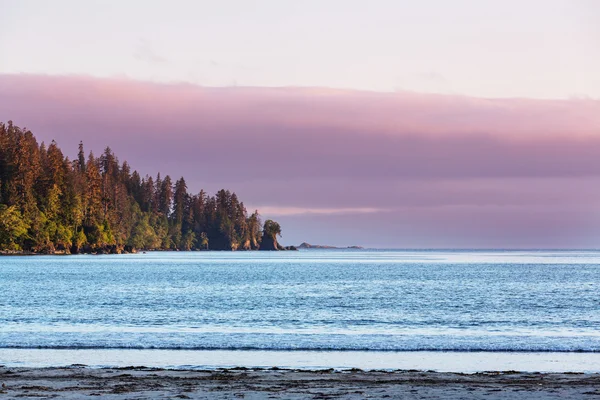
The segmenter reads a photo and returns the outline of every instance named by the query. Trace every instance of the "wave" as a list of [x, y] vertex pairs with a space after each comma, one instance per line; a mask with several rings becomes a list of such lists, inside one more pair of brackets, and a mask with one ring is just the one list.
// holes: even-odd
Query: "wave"
[[288, 333], [281, 334], [267, 333], [165, 332], [73, 331], [69, 332], [17, 331], [0, 331], [0, 348], [11, 349], [117, 349], [200, 350], [309, 351], [413, 352], [521, 352], [600, 353], [600, 336], [593, 334], [564, 335], [547, 332], [539, 332], [532, 334], [487, 335], [483, 334], [476, 335], [442, 334], [434, 335], [404, 334], [400, 335], [388, 334], [326, 334]]
[[434, 347], [428, 346], [404, 348], [350, 346], [338, 347], [303, 346], [299, 347], [285, 346], [167, 346], [141, 345], [4, 345], [0, 345], [0, 349], [28, 349], [51, 350], [161, 350], [184, 351], [271, 351], [275, 352], [288, 351], [295, 352], [299, 351], [322, 352], [395, 352], [399, 353], [406, 352], [445, 352], [468, 353], [478, 352], [501, 353], [600, 353], [600, 346], [581, 348], [550, 348], [533, 346], [520, 348], [483, 346], [479, 347]]

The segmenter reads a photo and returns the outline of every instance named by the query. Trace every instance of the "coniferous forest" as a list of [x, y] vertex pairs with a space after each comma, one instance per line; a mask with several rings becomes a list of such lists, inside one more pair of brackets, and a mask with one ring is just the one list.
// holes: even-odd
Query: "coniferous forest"
[[77, 158], [69, 160], [54, 141], [47, 145], [38, 143], [31, 131], [17, 127], [11, 121], [0, 124], [0, 252], [25, 252], [49, 254], [62, 253], [119, 253], [140, 250], [279, 250], [284, 248], [276, 242], [282, 231], [277, 221], [267, 220], [263, 226], [257, 210], [249, 215], [244, 205], [232, 191], [222, 189], [213, 197], [202, 191], [194, 195], [189, 193], [183, 177], [173, 182], [169, 176], [143, 177], [125, 161], [121, 163], [108, 146], [101, 155], [85, 154], [83, 145], [80, 141]]

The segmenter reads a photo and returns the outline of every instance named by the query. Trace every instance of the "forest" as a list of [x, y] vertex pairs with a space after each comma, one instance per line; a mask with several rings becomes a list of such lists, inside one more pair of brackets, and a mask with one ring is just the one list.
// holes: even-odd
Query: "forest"
[[5, 253], [36, 253], [43, 254], [110, 253], [114, 254], [147, 250], [283, 250], [276, 237], [281, 236], [281, 227], [276, 221], [266, 220], [263, 226], [258, 210], [249, 214], [235, 193], [222, 189], [212, 197], [202, 190], [197, 194], [190, 194], [183, 177], [173, 182], [170, 176], [142, 176], [125, 161], [121, 162], [108, 146], [98, 158], [91, 151], [86, 155], [81, 141], [77, 158], [71, 160], [65, 156], [55, 142], [39, 144], [31, 131], [20, 128], [9, 121], [0, 125], [0, 252]]

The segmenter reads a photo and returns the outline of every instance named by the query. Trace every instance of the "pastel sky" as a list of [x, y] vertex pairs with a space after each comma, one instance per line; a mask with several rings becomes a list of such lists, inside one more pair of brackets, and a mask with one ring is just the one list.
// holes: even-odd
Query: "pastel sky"
[[39, 140], [56, 140], [67, 154], [74, 156], [79, 139], [97, 153], [107, 145], [143, 174], [185, 175], [191, 192], [203, 188], [213, 192], [223, 187], [235, 190], [246, 203], [283, 224], [284, 244], [313, 243], [382, 247], [543, 248], [581, 248], [600, 247], [600, 26], [600, 2], [592, 1], [352, 1], [231, 1], [209, 2], [10, 1], [0, 0], [0, 121], [11, 120], [34, 131]]
[[407, 90], [491, 97], [567, 98], [585, 96], [600, 97], [600, 3], [596, 0], [304, 0], [125, 0], [0, 0], [0, 73], [77, 74], [169, 82], [188, 82], [208, 86], [315, 86], [384, 91]]

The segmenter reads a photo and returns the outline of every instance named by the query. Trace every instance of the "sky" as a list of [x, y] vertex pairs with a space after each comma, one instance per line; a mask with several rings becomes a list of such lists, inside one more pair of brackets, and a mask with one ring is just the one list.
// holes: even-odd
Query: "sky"
[[283, 244], [310, 243], [405, 248], [600, 248], [600, 23], [600, 2], [581, 0], [473, 1], [252, 1], [0, 1], [0, 121], [11, 120], [32, 130], [40, 140], [56, 140], [66, 153], [74, 157], [79, 140], [98, 154], [107, 145], [142, 174], [184, 176], [191, 191], [230, 188], [266, 218], [275, 218], [283, 225]]

